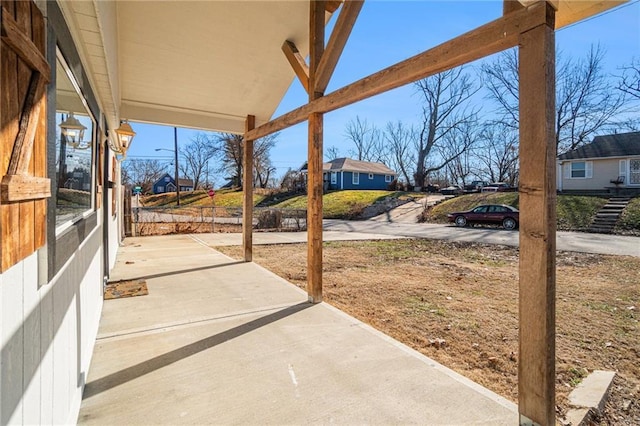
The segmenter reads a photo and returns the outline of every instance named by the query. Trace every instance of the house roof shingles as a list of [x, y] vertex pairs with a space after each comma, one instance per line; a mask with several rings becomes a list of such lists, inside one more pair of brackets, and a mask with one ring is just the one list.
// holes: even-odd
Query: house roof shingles
[[371, 162], [355, 160], [348, 158], [338, 158], [329, 162], [323, 163], [323, 171], [336, 171], [343, 170], [356, 172], [392, 175], [396, 175], [396, 173], [384, 164], [376, 162]]
[[[179, 185], [182, 186], [187, 186], [192, 187], [194, 186], [194, 182], [192, 179], [184, 178], [179, 178]], [[173, 182], [175, 178], [168, 173], [164, 173], [159, 179], [154, 182], [154, 186], [159, 183], [163, 182], [163, 181], [165, 177], [169, 177]]]
[[558, 156], [558, 160], [586, 159], [593, 158], [622, 157], [640, 155], [640, 132], [631, 132], [629, 133], [614, 134], [594, 137], [593, 142]]

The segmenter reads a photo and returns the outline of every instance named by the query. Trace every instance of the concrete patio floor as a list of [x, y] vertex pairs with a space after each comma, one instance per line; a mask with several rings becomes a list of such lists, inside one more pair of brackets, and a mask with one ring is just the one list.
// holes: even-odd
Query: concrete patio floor
[[314, 305], [307, 303], [306, 293], [256, 264], [237, 262], [208, 247], [200, 238], [187, 235], [128, 238], [120, 249], [112, 279], [146, 278], [149, 295], [105, 301], [100, 327], [78, 420], [79, 424], [409, 424], [447, 425], [474, 424], [518, 424], [516, 405], [325, 303]]

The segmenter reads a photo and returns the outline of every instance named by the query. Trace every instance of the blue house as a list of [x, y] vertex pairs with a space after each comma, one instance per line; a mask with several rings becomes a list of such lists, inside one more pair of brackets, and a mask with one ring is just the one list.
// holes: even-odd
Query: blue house
[[[157, 194], [169, 192], [176, 192], [175, 179], [167, 173], [164, 173], [153, 185], [153, 193]], [[179, 178], [180, 187], [180, 191], [194, 191], [194, 184], [191, 179]]]
[[[386, 190], [394, 179], [397, 177], [397, 173], [381, 163], [355, 160], [347, 158], [338, 158], [329, 162], [323, 163], [323, 177], [325, 190]], [[301, 173], [307, 173], [307, 164], [305, 163], [301, 169]]]

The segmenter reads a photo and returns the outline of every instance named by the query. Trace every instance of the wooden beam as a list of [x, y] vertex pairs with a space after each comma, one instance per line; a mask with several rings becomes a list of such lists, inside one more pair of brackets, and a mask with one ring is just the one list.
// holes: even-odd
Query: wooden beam
[[255, 116], [249, 115], [246, 119], [246, 130], [244, 138], [243, 159], [243, 240], [244, 262], [252, 262], [252, 242], [253, 220], [253, 179], [254, 145], [254, 140], [247, 138], [246, 134], [255, 127]]
[[339, 15], [319, 64], [316, 77], [316, 90], [325, 91], [346, 43], [365, 0], [352, 0], [345, 3]]
[[596, 15], [630, 1], [631, 0], [590, 0], [588, 1], [582, 0], [519, 0], [520, 3], [527, 7], [534, 3], [547, 1], [556, 9], [555, 24], [556, 30]]
[[524, 8], [523, 4], [518, 0], [503, 0], [503, 15], [506, 15], [510, 13], [515, 12]]
[[303, 86], [306, 92], [309, 93], [309, 69], [304, 58], [302, 56], [297, 48], [294, 43], [286, 39], [282, 46], [282, 49], [287, 59], [292, 67], [300, 82]]
[[519, 293], [519, 346], [518, 389], [520, 424], [555, 425], [555, 324], [556, 188], [555, 101], [555, 64], [554, 9], [546, 4], [547, 23], [525, 32], [520, 36], [519, 61], [520, 170]]
[[325, 96], [316, 99], [303, 106], [260, 126], [247, 135], [255, 140], [304, 121], [313, 113], [326, 113], [421, 79], [487, 56], [517, 45], [519, 34], [545, 22], [545, 4], [535, 4], [530, 7], [502, 17], [438, 46], [355, 82]]
[[309, 47], [310, 51], [309, 56], [309, 102], [322, 97], [325, 93], [317, 86], [317, 80], [320, 62], [324, 52], [325, 20], [324, 12], [325, 0], [310, 0], [310, 14]]
[[2, 203], [40, 199], [51, 197], [50, 184], [50, 179], [42, 177], [36, 177], [24, 175], [5, 175], [0, 184], [0, 196]]
[[[322, 229], [323, 207], [323, 115], [319, 113], [313, 113], [308, 116], [308, 177], [307, 188], [308, 202], [307, 219], [308, 241], [307, 270], [307, 290], [309, 302], [318, 303], [322, 301], [322, 244], [323, 240]], [[317, 70], [324, 51], [324, 1], [312, 1], [310, 3], [310, 85], [309, 98], [310, 102], [323, 96], [322, 90], [318, 89], [316, 85]]]
[[326, 1], [325, 2], [325, 10], [330, 13], [332, 13], [336, 11], [340, 6], [343, 2], [342, 0], [328, 0]]

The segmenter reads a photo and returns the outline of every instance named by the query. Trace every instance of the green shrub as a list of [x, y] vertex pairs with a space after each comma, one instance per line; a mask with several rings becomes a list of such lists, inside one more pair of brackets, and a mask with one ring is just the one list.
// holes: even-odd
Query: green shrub
[[619, 221], [616, 227], [616, 231], [627, 234], [638, 235], [640, 236], [640, 197], [635, 197], [637, 198], [632, 199], [623, 212]]

